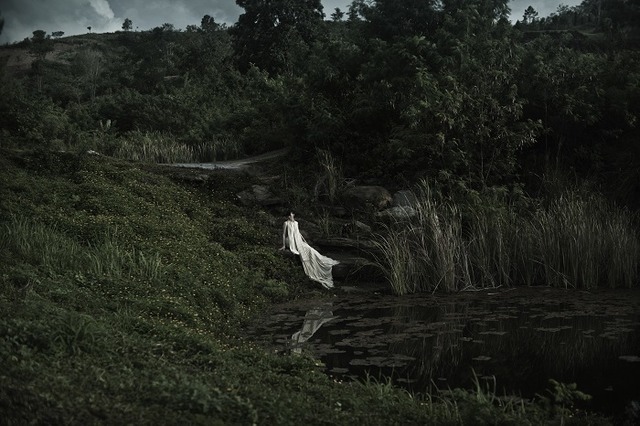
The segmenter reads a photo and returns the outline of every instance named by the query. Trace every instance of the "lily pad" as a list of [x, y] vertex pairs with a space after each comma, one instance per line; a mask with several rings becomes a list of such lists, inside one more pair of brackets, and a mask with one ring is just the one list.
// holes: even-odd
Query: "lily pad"
[[640, 356], [632, 355], [622, 355], [624, 356], [619, 356], [619, 359], [629, 362], [640, 362]]
[[493, 335], [502, 336], [508, 333], [504, 331], [500, 331], [490, 330], [491, 331], [486, 331], [478, 333], [481, 335]]
[[472, 358], [472, 360], [477, 361], [488, 361], [492, 359], [492, 358], [488, 356], [484, 356], [483, 355], [479, 356]]

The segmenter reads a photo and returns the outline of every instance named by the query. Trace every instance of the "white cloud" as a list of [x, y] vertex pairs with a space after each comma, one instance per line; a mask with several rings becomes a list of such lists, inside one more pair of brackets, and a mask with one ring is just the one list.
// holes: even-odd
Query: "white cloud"
[[113, 19], [115, 16], [108, 1], [106, 0], [90, 0], [90, 4], [97, 13], [101, 16], [107, 19]]

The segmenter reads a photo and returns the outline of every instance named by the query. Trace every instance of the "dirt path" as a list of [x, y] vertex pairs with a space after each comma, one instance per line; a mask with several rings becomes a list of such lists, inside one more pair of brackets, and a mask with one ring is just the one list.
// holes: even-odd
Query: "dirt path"
[[236, 170], [246, 168], [256, 163], [273, 160], [283, 156], [288, 152], [288, 149], [283, 149], [269, 152], [259, 155], [238, 160], [224, 161], [205, 163], [178, 163], [170, 164], [171, 166], [188, 168], [207, 169], [205, 170], [225, 169]]

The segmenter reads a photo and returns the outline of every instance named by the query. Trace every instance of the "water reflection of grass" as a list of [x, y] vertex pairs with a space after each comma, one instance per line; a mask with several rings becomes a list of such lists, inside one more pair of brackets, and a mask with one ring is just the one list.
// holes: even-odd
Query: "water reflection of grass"
[[[426, 337], [415, 336], [399, 341], [394, 341], [389, 346], [389, 352], [414, 358], [415, 362], [411, 363], [404, 369], [402, 374], [412, 381], [428, 383], [435, 378], [436, 372], [447, 375], [455, 373], [463, 359], [463, 330], [468, 319], [468, 305], [443, 304], [431, 309], [426, 309], [422, 306], [398, 306], [393, 308], [393, 317], [402, 318], [412, 323], [416, 322], [424, 324], [428, 328], [432, 336]], [[396, 326], [391, 328], [388, 333], [404, 332], [401, 327]]]
[[[509, 311], [501, 313], [499, 308], [492, 311], [479, 312], [465, 303], [455, 304], [443, 304], [429, 310], [422, 306], [400, 306], [393, 308], [392, 315], [408, 324], [426, 324], [433, 337], [421, 337], [419, 327], [411, 326], [416, 335], [400, 339], [391, 339], [389, 354], [398, 354], [416, 359], [395, 375], [409, 382], [416, 382], [424, 387], [441, 377], [446, 378], [448, 383], [468, 383], [468, 371], [473, 366], [481, 375], [498, 376], [500, 384], [511, 391], [518, 391], [527, 386], [543, 386], [550, 377], [574, 381], [591, 370], [595, 376], [606, 374], [603, 365], [617, 359], [619, 354], [634, 350], [640, 341], [633, 331], [631, 320], [606, 316], [586, 316], [580, 312], [559, 312], [555, 315], [536, 315], [526, 310], [516, 317]], [[407, 328], [395, 320], [389, 333], [407, 334]]]

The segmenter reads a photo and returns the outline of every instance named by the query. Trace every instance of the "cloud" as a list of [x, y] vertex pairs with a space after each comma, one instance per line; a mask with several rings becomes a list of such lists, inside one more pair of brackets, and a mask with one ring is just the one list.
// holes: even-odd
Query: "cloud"
[[108, 1], [104, 0], [90, 0], [90, 4], [97, 13], [101, 16], [109, 20], [113, 19], [115, 16]]
[[20, 41], [31, 36], [34, 30], [43, 30], [48, 33], [55, 31], [63, 31], [67, 35], [86, 33], [88, 25], [92, 27], [92, 31], [98, 32], [113, 31], [115, 24], [115, 16], [107, 0], [3, 0], [0, 10], [5, 20], [5, 25], [0, 36], [0, 43]]

